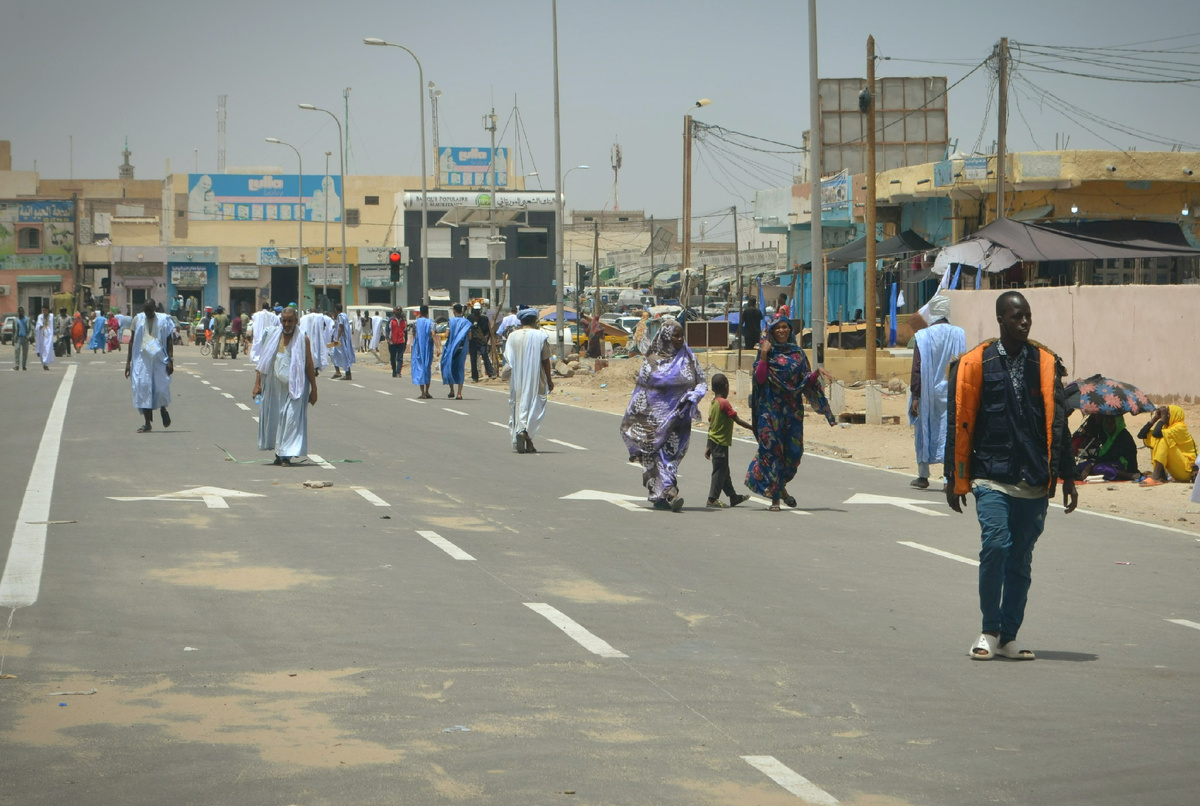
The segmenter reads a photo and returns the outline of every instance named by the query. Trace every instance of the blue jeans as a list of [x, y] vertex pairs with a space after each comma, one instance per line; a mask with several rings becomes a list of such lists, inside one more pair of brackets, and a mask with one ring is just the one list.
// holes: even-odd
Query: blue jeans
[[979, 593], [983, 632], [999, 632], [1001, 644], [1014, 640], [1022, 624], [1031, 578], [1031, 563], [1034, 546], [1043, 529], [1048, 505], [1048, 498], [1027, 499], [1011, 497], [1001, 492], [976, 486], [973, 490], [982, 539], [979, 573]]

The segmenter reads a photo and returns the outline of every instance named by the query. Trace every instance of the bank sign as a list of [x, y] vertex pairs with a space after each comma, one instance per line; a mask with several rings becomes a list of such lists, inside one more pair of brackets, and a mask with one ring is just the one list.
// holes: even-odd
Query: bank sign
[[187, 216], [190, 221], [341, 221], [343, 203], [341, 178], [337, 176], [304, 175], [302, 187], [297, 175], [190, 174], [188, 179]]

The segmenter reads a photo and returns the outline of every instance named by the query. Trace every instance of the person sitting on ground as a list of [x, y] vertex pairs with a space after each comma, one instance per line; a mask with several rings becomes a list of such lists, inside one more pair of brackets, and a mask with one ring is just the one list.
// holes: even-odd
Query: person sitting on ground
[[1105, 481], [1126, 481], [1140, 479], [1141, 474], [1138, 468], [1136, 443], [1126, 427], [1123, 415], [1105, 416], [1092, 414], [1080, 430], [1096, 435], [1099, 444], [1093, 456], [1087, 457], [1077, 465], [1077, 479], [1082, 482], [1090, 475], [1102, 475]]
[[1159, 406], [1151, 419], [1141, 430], [1138, 436], [1151, 451], [1152, 467], [1150, 478], [1142, 481], [1142, 486], [1156, 486], [1172, 479], [1181, 482], [1193, 482], [1197, 474], [1193, 466], [1197, 460], [1197, 446], [1185, 424], [1185, 413], [1179, 406]]
[[754, 426], [740, 418], [728, 400], [729, 388], [728, 380], [724, 374], [714, 374], [711, 382], [714, 398], [709, 410], [708, 441], [704, 457], [712, 461], [712, 471], [709, 495], [706, 508], [722, 508], [726, 505], [719, 499], [723, 491], [730, 499], [729, 507], [733, 507], [749, 499], [748, 495], [738, 494], [731, 481], [728, 456], [731, 445], [734, 423], [752, 431]]

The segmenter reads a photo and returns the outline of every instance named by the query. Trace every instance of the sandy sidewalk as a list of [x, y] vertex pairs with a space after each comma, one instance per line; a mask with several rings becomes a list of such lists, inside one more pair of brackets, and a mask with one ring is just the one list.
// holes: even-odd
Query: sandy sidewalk
[[[806, 419], [806, 450], [910, 474], [909, 480], [897, 475], [895, 495], [929, 496], [937, 494], [909, 489], [908, 482], [917, 475], [912, 430], [907, 423], [907, 394], [884, 394], [883, 415], [899, 415], [901, 424], [876, 426], [860, 424], [844, 424], [831, 428], [812, 414]], [[1175, 483], [1152, 488], [1142, 488], [1132, 483], [1101, 483], [1079, 485], [1080, 507], [1091, 511], [1173, 527], [1200, 535], [1200, 505], [1190, 502], [1191, 485]], [[625, 411], [641, 359], [613, 359], [607, 367], [594, 373], [590, 372], [591, 361], [583, 359], [578, 375], [571, 378], [556, 378], [552, 400], [589, 408], [618, 412]], [[743, 373], [741, 395], [731, 377], [731, 401], [745, 417], [749, 377]], [[865, 394], [861, 389], [847, 388], [845, 409], [852, 412], [865, 410]], [[1200, 434], [1200, 405], [1184, 405], [1184, 409], [1194, 434]], [[1151, 415], [1126, 418], [1127, 427], [1135, 436]], [[1149, 471], [1149, 450], [1143, 447], [1139, 451], [1139, 465], [1143, 472]], [[1072, 429], [1078, 426], [1081, 416], [1075, 412], [1070, 421]], [[614, 437], [614, 453], [622, 449]], [[500, 381], [484, 382], [490, 386], [503, 385]], [[715, 371], [706, 367], [710, 378]]]

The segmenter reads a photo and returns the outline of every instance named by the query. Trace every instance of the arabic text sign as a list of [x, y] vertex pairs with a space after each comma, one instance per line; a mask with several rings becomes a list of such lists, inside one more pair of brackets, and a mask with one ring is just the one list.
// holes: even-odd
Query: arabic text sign
[[[491, 177], [489, 173], [492, 157], [491, 149], [487, 147], [446, 147], [440, 149], [438, 160], [441, 185], [481, 187], [491, 185]], [[495, 162], [496, 184], [499, 188], [507, 186], [508, 148], [497, 148]]]
[[294, 175], [190, 174], [188, 180], [187, 216], [189, 220], [198, 221], [341, 221], [343, 202], [341, 178], [336, 176], [304, 175], [302, 189], [299, 176]]

